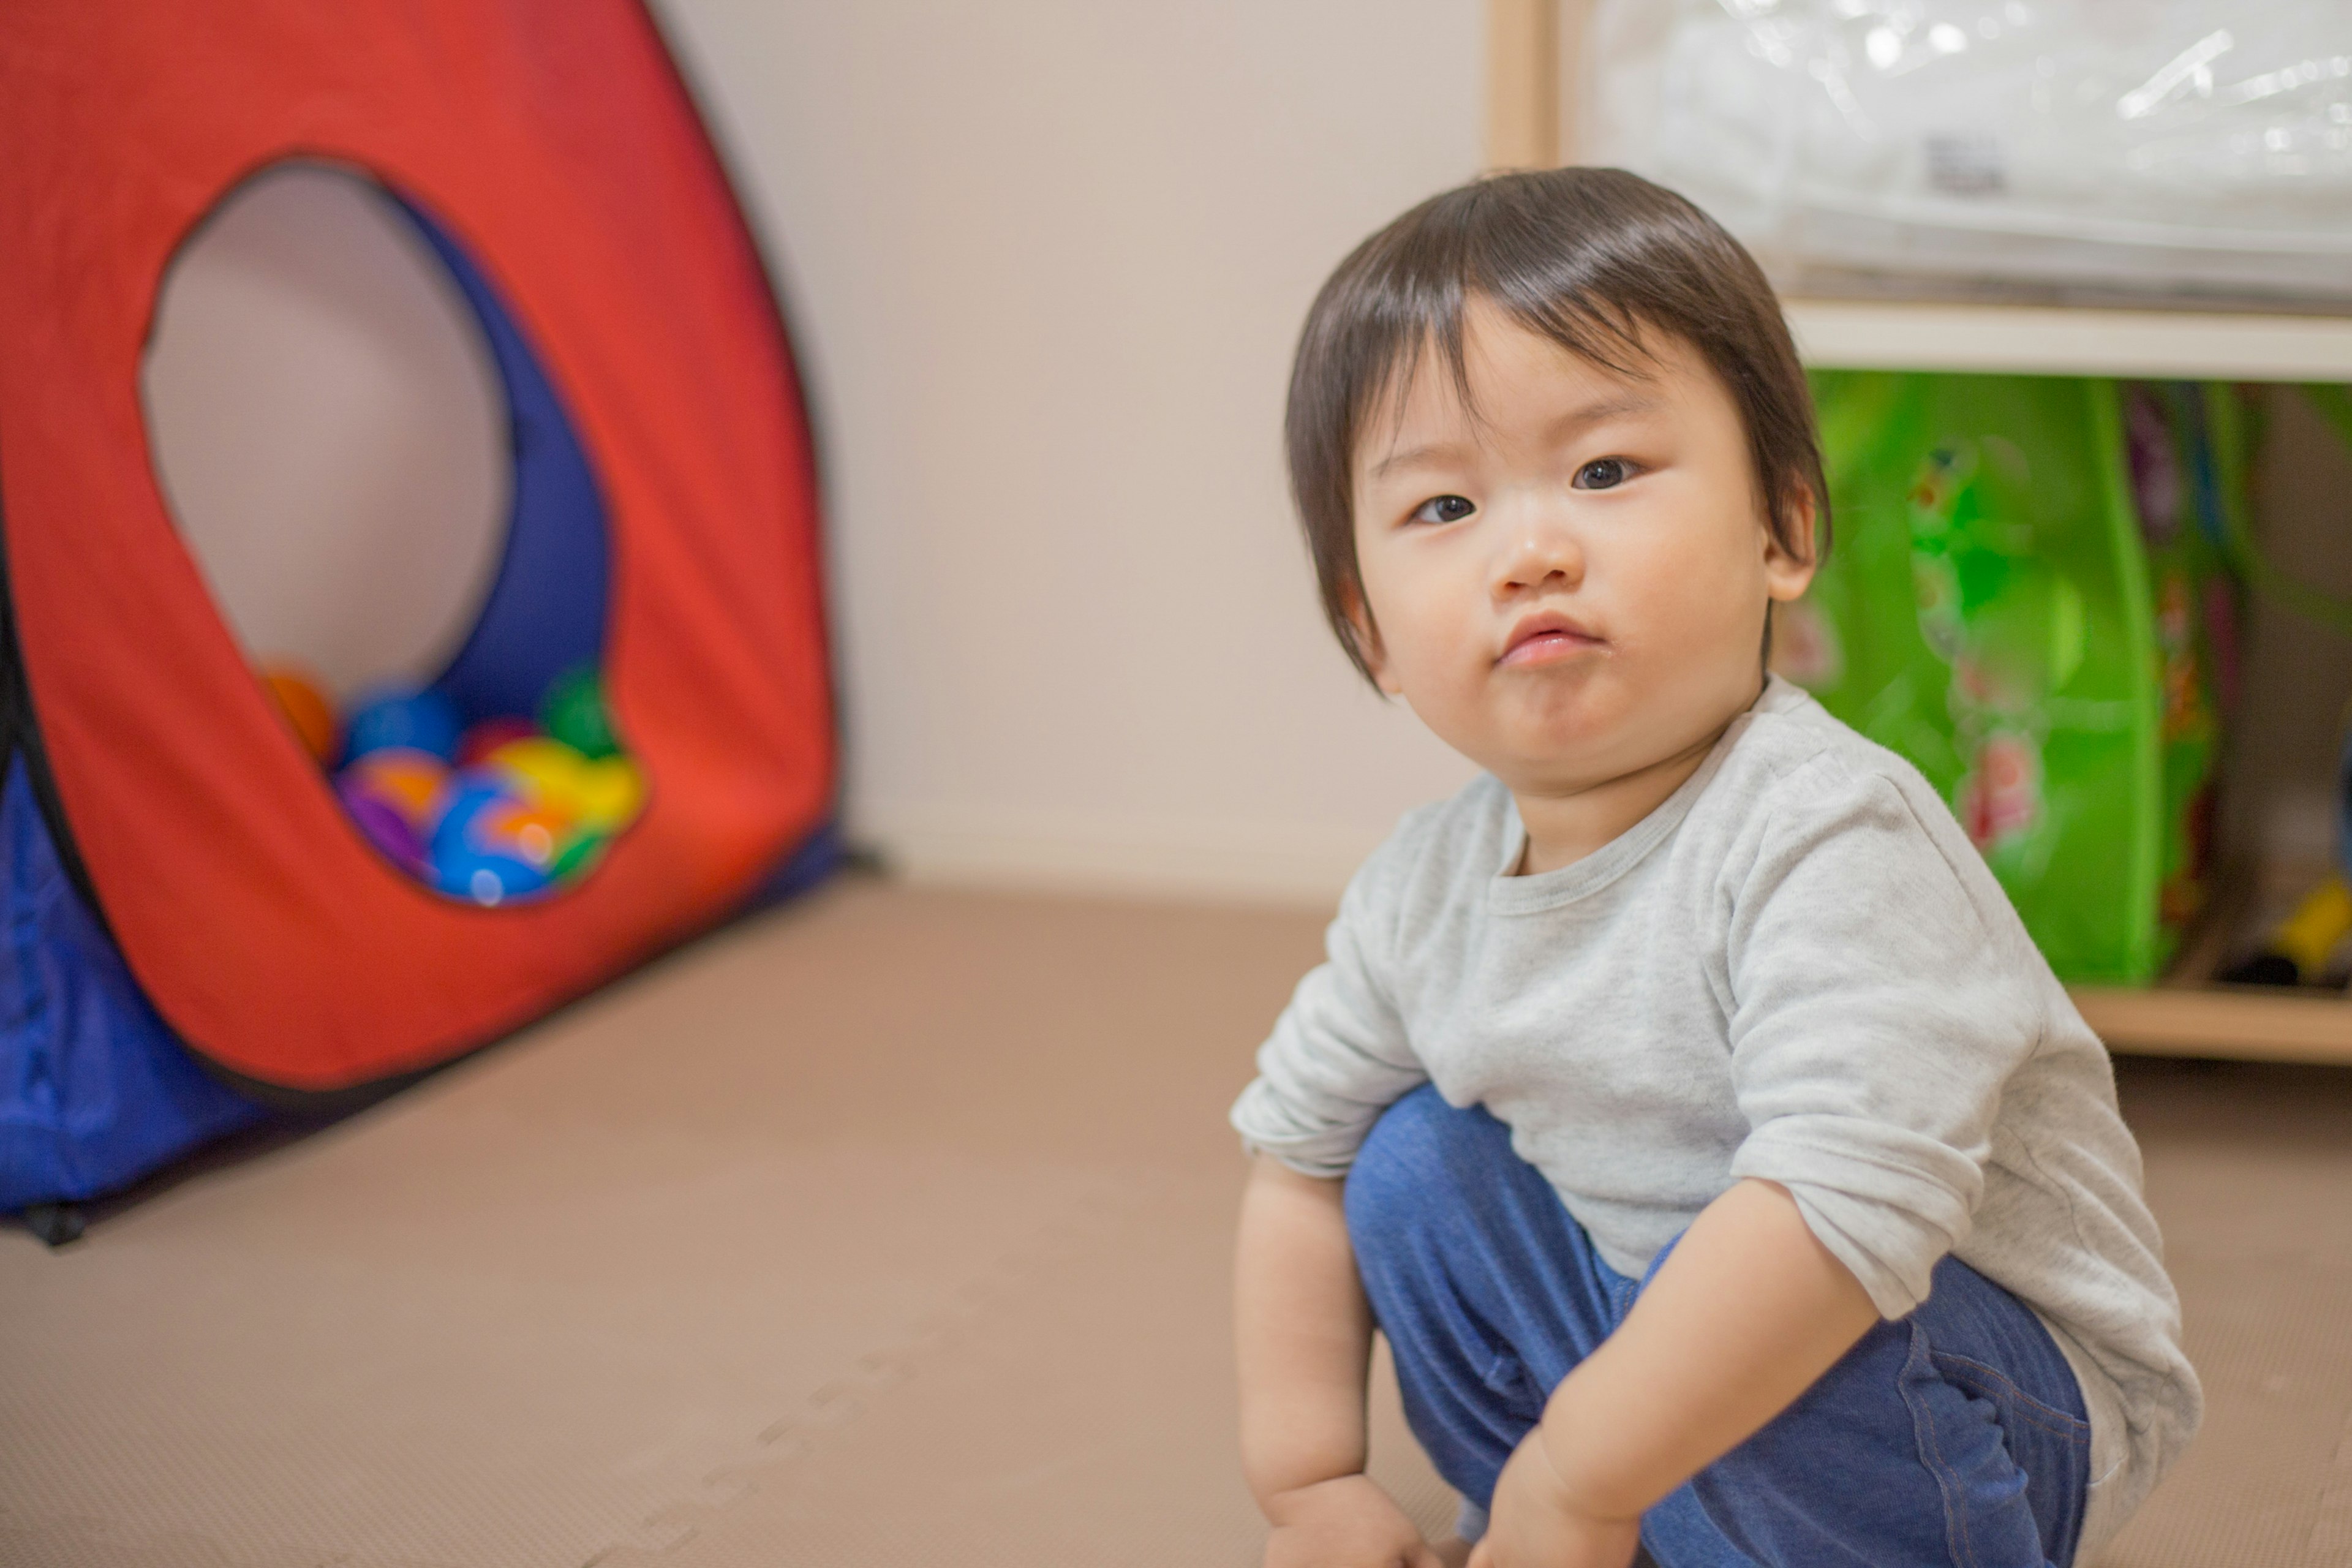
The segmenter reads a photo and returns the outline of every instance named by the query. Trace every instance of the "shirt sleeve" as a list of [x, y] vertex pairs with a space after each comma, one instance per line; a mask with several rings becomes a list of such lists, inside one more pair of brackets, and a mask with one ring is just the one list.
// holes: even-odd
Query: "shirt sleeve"
[[1370, 862], [1351, 882], [1326, 936], [1327, 960], [1305, 976], [1257, 1055], [1258, 1074], [1234, 1103], [1230, 1119], [1250, 1153], [1265, 1153], [1310, 1176], [1343, 1177], [1381, 1111], [1427, 1079], [1388, 990], [1395, 910], [1375, 892], [1379, 866]]
[[1751, 1130], [1732, 1161], [1733, 1177], [1773, 1180], [1790, 1190], [1813, 1233], [1856, 1276], [1883, 1316], [1901, 1317], [1927, 1300], [1933, 1266], [1966, 1237], [1982, 1190], [1993, 1125], [2008, 1078], [2040, 1045], [2045, 968], [1990, 874], [1952, 823], [1939, 837], [1920, 814], [1944, 809], [1931, 795], [1916, 804], [1892, 779], [1818, 758], [1781, 782], [1745, 879], [1729, 890], [1732, 910], [1726, 949], [1735, 1090]]

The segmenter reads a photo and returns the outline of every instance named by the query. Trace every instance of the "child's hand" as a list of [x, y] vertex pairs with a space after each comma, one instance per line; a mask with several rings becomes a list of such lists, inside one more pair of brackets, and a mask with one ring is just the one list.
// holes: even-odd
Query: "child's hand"
[[1442, 1560], [1425, 1542], [1413, 1524], [1378, 1485], [1358, 1473], [1337, 1478], [1282, 1494], [1268, 1510], [1276, 1521], [1265, 1549], [1265, 1568], [1443, 1568]]
[[1523, 1439], [1498, 1477], [1489, 1512], [1489, 1530], [1470, 1555], [1468, 1568], [1630, 1568], [1639, 1546], [1639, 1518], [1599, 1519], [1579, 1509], [1541, 1446], [1542, 1428], [1538, 1426]]

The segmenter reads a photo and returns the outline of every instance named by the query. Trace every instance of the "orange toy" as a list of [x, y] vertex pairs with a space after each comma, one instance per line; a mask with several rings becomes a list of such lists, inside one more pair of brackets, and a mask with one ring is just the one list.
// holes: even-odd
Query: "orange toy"
[[430, 835], [436, 806], [448, 784], [450, 771], [446, 763], [434, 754], [412, 748], [390, 747], [364, 754], [344, 770], [344, 777], [357, 787], [379, 797], [398, 810], [421, 835]]
[[331, 767], [341, 750], [341, 724], [334, 709], [313, 677], [300, 667], [282, 660], [264, 664], [259, 676], [275, 699], [279, 709], [313, 759], [322, 766]]

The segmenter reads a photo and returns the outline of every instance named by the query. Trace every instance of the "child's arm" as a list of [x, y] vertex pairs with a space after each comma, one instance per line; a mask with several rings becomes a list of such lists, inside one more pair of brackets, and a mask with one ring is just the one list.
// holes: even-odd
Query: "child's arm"
[[1633, 1551], [1633, 1523], [1641, 1512], [1767, 1423], [1825, 1373], [1878, 1321], [1879, 1313], [1854, 1276], [1816, 1238], [1788, 1190], [1773, 1183], [1747, 1179], [1708, 1205], [1688, 1229], [1620, 1328], [1554, 1390], [1541, 1423], [1515, 1453], [1496, 1488], [1491, 1530], [1471, 1568], [1622, 1568]]
[[1264, 1154], [1256, 1158], [1244, 1200], [1236, 1256], [1235, 1324], [1244, 1476], [1274, 1529], [1266, 1552], [1267, 1568], [1437, 1568], [1439, 1561], [1402, 1510], [1363, 1473], [1366, 1458], [1365, 1390], [1372, 1326], [1341, 1210], [1341, 1182], [1307, 1176]]

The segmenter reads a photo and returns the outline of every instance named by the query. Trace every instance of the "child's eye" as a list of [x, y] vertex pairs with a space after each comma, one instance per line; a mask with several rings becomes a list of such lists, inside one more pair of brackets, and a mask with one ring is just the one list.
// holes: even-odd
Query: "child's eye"
[[1627, 460], [1615, 458], [1606, 458], [1590, 462], [1579, 469], [1572, 481], [1572, 488], [1591, 489], [1603, 489], [1614, 488], [1633, 476], [1633, 466]]
[[1428, 523], [1450, 523], [1466, 518], [1476, 510], [1471, 501], [1458, 495], [1443, 495], [1425, 501], [1412, 513], [1411, 521]]

